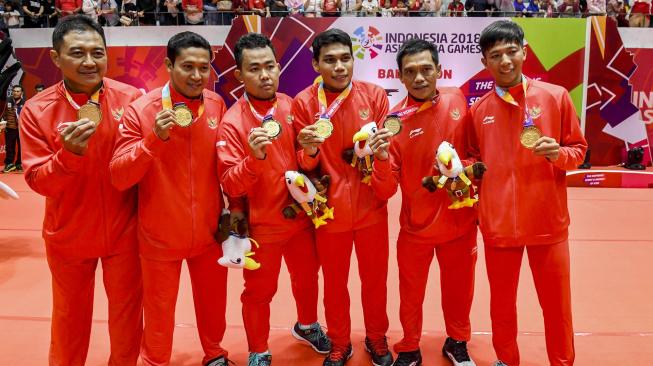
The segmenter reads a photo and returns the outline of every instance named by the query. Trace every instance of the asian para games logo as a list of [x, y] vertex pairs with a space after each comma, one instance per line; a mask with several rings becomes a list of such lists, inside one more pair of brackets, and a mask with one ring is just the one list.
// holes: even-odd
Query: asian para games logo
[[372, 26], [366, 28], [362, 26], [356, 29], [353, 33], [352, 39], [353, 43], [353, 52], [355, 57], [361, 60], [365, 58], [365, 54], [369, 53], [370, 58], [373, 59], [378, 56], [382, 49], [382, 43], [383, 37], [380, 33], [379, 30]]

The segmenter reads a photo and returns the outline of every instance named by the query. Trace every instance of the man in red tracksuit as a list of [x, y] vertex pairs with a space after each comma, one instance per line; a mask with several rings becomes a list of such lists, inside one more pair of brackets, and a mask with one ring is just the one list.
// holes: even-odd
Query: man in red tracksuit
[[[384, 90], [376, 85], [352, 80], [353, 68], [352, 44], [349, 35], [338, 29], [331, 29], [316, 36], [312, 44], [314, 69], [321, 74], [323, 83], [310, 86], [298, 94], [293, 102], [294, 129], [299, 132], [297, 139], [302, 148], [298, 153], [300, 166], [307, 171], [317, 169], [320, 175], [327, 174], [332, 178], [328, 193], [328, 203], [334, 207], [335, 219], [316, 231], [317, 250], [324, 277], [324, 302], [329, 337], [332, 342], [332, 350], [324, 362], [324, 366], [341, 366], [352, 356], [352, 350], [350, 338], [351, 324], [349, 313], [350, 302], [347, 286], [352, 249], [356, 250], [361, 281], [363, 310], [366, 332], [366, 348], [370, 352], [374, 365], [392, 365], [392, 355], [388, 349], [385, 335], [388, 329], [388, 319], [386, 311], [387, 293], [388, 238], [387, 201], [377, 197], [370, 186], [361, 182], [361, 173], [342, 157], [344, 151], [353, 147], [353, 137], [365, 124], [382, 122], [388, 112], [388, 101]], [[326, 139], [319, 129], [315, 121], [332, 126], [332, 135]]]
[[526, 56], [523, 41], [523, 30], [515, 23], [508, 21], [498, 21], [488, 26], [482, 33], [479, 42], [483, 56], [482, 61], [495, 80], [495, 91], [487, 94], [470, 108], [471, 121], [467, 132], [470, 154], [485, 163], [487, 167], [480, 190], [479, 205], [480, 228], [484, 238], [487, 269], [491, 294], [491, 311], [493, 343], [498, 358], [497, 365], [519, 366], [520, 360], [516, 339], [517, 333], [516, 294], [523, 253], [526, 249], [540, 304], [543, 310], [547, 351], [551, 365], [572, 365], [574, 361], [574, 350], [569, 272], [568, 215], [565, 170], [573, 169], [581, 163], [587, 148], [572, 101], [567, 91], [562, 87], [526, 78], [522, 73], [522, 65]]
[[92, 319], [95, 272], [100, 259], [102, 264], [103, 280], [108, 300], [108, 320], [111, 351], [108, 365], [136, 365], [142, 334], [142, 284], [136, 237], [136, 193], [134, 189], [119, 191], [111, 185], [109, 164], [124, 109], [142, 94], [131, 86], [104, 77], [107, 67], [106, 44], [102, 28], [85, 16], [70, 16], [60, 22], [53, 32], [52, 61], [63, 73], [63, 80], [29, 100], [22, 110], [20, 123], [26, 182], [33, 190], [46, 197], [46, 210], [43, 228], [47, 259], [52, 276], [53, 304], [49, 365], [83, 366], [85, 362], [89, 345]]
[[[245, 288], [241, 296], [243, 317], [249, 348], [249, 366], [270, 366], [271, 356], [268, 347], [270, 303], [276, 291], [282, 256], [286, 261], [290, 274], [293, 293], [296, 300], [298, 321], [291, 332], [295, 337], [308, 343], [319, 353], [328, 353], [331, 344], [317, 321], [318, 275], [319, 266], [316, 254], [312, 224], [306, 215], [298, 216], [293, 222], [283, 217], [283, 209], [292, 203], [284, 178], [286, 171], [298, 171], [295, 147], [295, 133], [289, 119], [292, 99], [285, 94], [277, 93], [280, 70], [271, 41], [261, 34], [250, 33], [240, 38], [235, 46], [234, 52], [237, 68], [234, 75], [244, 84], [245, 94], [225, 114], [219, 130], [218, 155], [219, 172], [225, 193], [234, 197], [246, 197], [250, 236], [261, 245], [255, 249], [255, 259], [262, 265], [257, 270], [244, 270]], [[262, 126], [270, 123], [275, 127], [270, 136]]]
[[218, 124], [226, 110], [223, 100], [215, 93], [205, 89], [210, 75], [211, 47], [205, 39], [193, 32], [180, 32], [168, 41], [166, 64], [171, 80], [162, 88], [157, 88], [130, 105], [126, 113], [111, 163], [112, 183], [121, 190], [138, 185], [138, 236], [143, 276], [145, 325], [141, 357], [146, 365], [168, 365], [171, 357], [172, 340], [175, 323], [175, 311], [182, 261], [186, 260], [191, 279], [198, 331], [204, 354], [203, 365], [222, 366], [227, 364], [226, 352], [220, 345], [225, 331], [226, 291], [227, 269], [215, 263], [222, 256], [221, 249], [215, 238], [220, 213], [223, 206], [217, 171], [216, 145]]
[[403, 44], [397, 55], [400, 78], [409, 94], [391, 113], [391, 117], [400, 118], [402, 127], [395, 137], [387, 128], [380, 129], [369, 143], [376, 156], [372, 178], [372, 186], [379, 197], [386, 200], [392, 197], [401, 185], [402, 203], [400, 218], [401, 228], [397, 244], [397, 253], [400, 281], [400, 318], [405, 336], [394, 348], [398, 355], [395, 365], [421, 365], [422, 361], [419, 345], [422, 329], [422, 309], [429, 269], [433, 256], [437, 255], [441, 276], [442, 305], [448, 337], [443, 347], [443, 353], [455, 365], [473, 365], [467, 351], [466, 343], [471, 338], [470, 312], [473, 296], [476, 256], [477, 217], [475, 208], [447, 209], [451, 203], [444, 189], [431, 193], [422, 186], [422, 177], [439, 174], [434, 168], [437, 147], [444, 141], [463, 148], [464, 119], [467, 112], [467, 101], [458, 88], [435, 88], [440, 71], [436, 46], [424, 40], [412, 39]]

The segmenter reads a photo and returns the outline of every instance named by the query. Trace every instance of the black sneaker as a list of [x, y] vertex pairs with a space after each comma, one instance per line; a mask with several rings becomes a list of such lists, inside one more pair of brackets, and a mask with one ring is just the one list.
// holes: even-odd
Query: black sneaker
[[292, 335], [297, 339], [308, 344], [317, 352], [321, 354], [326, 354], [330, 352], [331, 348], [331, 341], [318, 323], [314, 323], [309, 329], [301, 329], [298, 321], [291, 330]]
[[397, 358], [393, 364], [393, 366], [422, 366], [422, 358], [420, 350], [408, 352], [399, 352]]
[[389, 350], [386, 337], [373, 341], [366, 337], [365, 340], [365, 348], [372, 358], [372, 362], [374, 366], [391, 366], [393, 363], [393, 358], [392, 354]]
[[16, 171], [16, 172], [20, 172], [19, 173], [23, 172], [22, 164], [17, 164], [15, 165]]
[[249, 355], [248, 362], [248, 366], [270, 366], [271, 364], [271, 358], [272, 360], [271, 354], [267, 353], [259, 353], [251, 352]]
[[444, 356], [449, 358], [452, 362], [454, 366], [476, 366], [469, 356], [466, 344], [468, 342], [462, 341], [457, 341], [450, 337], [448, 337], [443, 345], [442, 352]]
[[350, 344], [345, 347], [334, 346], [331, 350], [328, 355], [323, 362], [323, 366], [344, 366], [347, 361], [352, 357], [353, 353], [352, 345]]
[[5, 165], [4, 169], [1, 171], [4, 173], [8, 173], [16, 170], [16, 166], [12, 163]]
[[230, 363], [233, 364], [233, 362], [232, 362], [225, 357], [223, 356], [216, 358], [211, 360], [204, 365], [207, 366], [226, 366]]

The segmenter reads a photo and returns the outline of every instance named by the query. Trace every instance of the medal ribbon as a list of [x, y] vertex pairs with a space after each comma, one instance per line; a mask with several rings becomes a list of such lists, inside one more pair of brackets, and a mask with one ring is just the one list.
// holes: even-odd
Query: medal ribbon
[[336, 112], [341, 106], [345, 99], [347, 98], [351, 91], [354, 83], [350, 83], [331, 104], [331, 105], [327, 107], [327, 101], [326, 94], [324, 90], [324, 83], [320, 82], [318, 89], [318, 100], [320, 108], [320, 118], [330, 119]]
[[[65, 95], [70, 104], [75, 110], [80, 110], [81, 106], [77, 104], [67, 90], [64, 83], [64, 87]], [[101, 87], [90, 97], [89, 102], [89, 103], [93, 103], [97, 105], [99, 105], [99, 97], [102, 87]]]
[[275, 98], [275, 101], [272, 107], [266, 112], [265, 116], [263, 116], [259, 113], [256, 111], [249, 98], [247, 94], [248, 93], [244, 93], [244, 98], [248, 103], [251, 111], [255, 117], [256, 118], [261, 122], [263, 122], [267, 120], [274, 119], [273, 116], [277, 106], [277, 101]]
[[416, 104], [406, 108], [408, 101], [408, 96], [404, 99], [402, 108], [398, 111], [393, 112], [388, 115], [393, 116], [400, 118], [402, 121], [412, 116], [429, 109], [430, 108], [435, 105], [439, 102], [440, 96], [438, 92], [434, 97], [420, 104]]
[[[161, 91], [162, 95], [162, 108], [171, 110], [173, 107], [170, 90], [169, 82], [167, 82]], [[198, 109], [198, 115], [193, 121], [193, 123], [199, 119], [203, 115], [205, 107], [203, 102], [203, 100]], [[183, 103], [176, 103], [175, 106], [185, 104]]]
[[[527, 87], [527, 79], [522, 74], [522, 85], [524, 93], [524, 104], [525, 102], [524, 117], [523, 128], [534, 126], [533, 121], [528, 111], [527, 99], [526, 95]], [[495, 85], [495, 91], [500, 98], [506, 102], [513, 105], [519, 107], [519, 105], [516, 101], [514, 97], [510, 94], [509, 90], [500, 87]]]

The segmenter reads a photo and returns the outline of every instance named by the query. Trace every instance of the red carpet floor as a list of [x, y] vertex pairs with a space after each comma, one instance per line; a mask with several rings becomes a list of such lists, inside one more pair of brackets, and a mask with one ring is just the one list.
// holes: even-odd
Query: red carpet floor
[[[576, 335], [577, 366], [653, 365], [653, 216], [653, 189], [626, 189], [570, 188], [569, 201], [572, 218], [571, 237], [573, 309]], [[17, 190], [21, 197], [20, 201], [0, 201], [0, 365], [36, 366], [47, 365], [51, 308], [50, 279], [40, 232], [44, 202], [43, 198], [30, 191], [19, 174], [3, 174], [0, 179]], [[308, 348], [295, 342], [288, 332], [296, 317], [287, 272], [283, 272], [278, 293], [272, 304], [272, 326], [270, 346], [275, 366], [319, 366], [323, 360]], [[519, 290], [519, 342], [524, 366], [547, 365], [543, 333], [543, 321], [525, 258]], [[196, 332], [188, 273], [184, 269], [179, 296], [172, 365], [199, 365], [202, 354]], [[479, 252], [475, 298], [471, 315], [474, 334], [469, 349], [478, 366], [489, 365], [495, 358], [491, 345], [488, 286], [481, 245]], [[450, 365], [441, 355], [439, 350], [445, 337], [440, 307], [438, 266], [433, 263], [425, 305], [424, 334], [421, 346], [426, 366]], [[239, 296], [242, 286], [241, 272], [231, 270], [229, 282], [228, 328], [224, 343], [237, 365], [246, 365], [247, 350], [241, 316]], [[87, 365], [106, 365], [108, 349], [106, 298], [101, 285], [101, 274], [98, 269], [93, 330]], [[353, 265], [350, 275], [350, 290], [352, 297], [353, 338], [355, 353], [350, 366], [371, 365], [362, 345], [364, 335], [360, 301], [358, 276]], [[398, 279], [394, 250], [391, 244], [388, 312], [390, 316], [389, 340], [392, 344], [400, 338]], [[392, 245], [397, 236], [399, 200], [396, 196], [390, 203], [390, 232]]]

